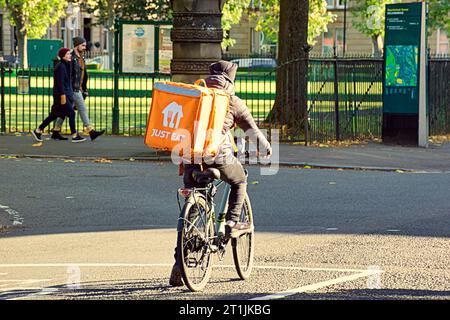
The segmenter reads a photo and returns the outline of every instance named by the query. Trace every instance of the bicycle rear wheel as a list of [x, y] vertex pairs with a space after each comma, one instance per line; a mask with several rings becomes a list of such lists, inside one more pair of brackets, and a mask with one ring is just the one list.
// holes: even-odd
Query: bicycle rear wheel
[[177, 260], [179, 264], [184, 282], [191, 291], [202, 291], [209, 280], [211, 273], [213, 256], [210, 251], [209, 244], [214, 233], [214, 228], [212, 220], [208, 216], [208, 210], [205, 198], [197, 196], [197, 203], [192, 197], [186, 202], [180, 215], [181, 223], [179, 225], [177, 239]]
[[[250, 232], [242, 235], [237, 238], [232, 238], [232, 244], [233, 258], [236, 269], [239, 276], [242, 280], [246, 280], [250, 275], [252, 271], [254, 254], [254, 231]], [[248, 195], [246, 195], [243, 207], [241, 212], [240, 221], [243, 222], [253, 223], [253, 217], [251, 205]]]

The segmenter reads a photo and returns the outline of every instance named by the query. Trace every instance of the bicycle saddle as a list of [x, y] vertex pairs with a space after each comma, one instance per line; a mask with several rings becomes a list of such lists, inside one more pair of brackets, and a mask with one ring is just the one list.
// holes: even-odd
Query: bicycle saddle
[[220, 179], [220, 171], [217, 169], [213, 168], [209, 168], [201, 172], [199, 169], [194, 169], [192, 173], [192, 176], [195, 181], [200, 184], [207, 184], [212, 183], [215, 179]]

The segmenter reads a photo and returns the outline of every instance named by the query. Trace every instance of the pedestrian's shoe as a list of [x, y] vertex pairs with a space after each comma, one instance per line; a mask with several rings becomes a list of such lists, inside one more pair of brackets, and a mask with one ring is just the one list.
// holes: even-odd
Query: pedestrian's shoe
[[183, 286], [184, 284], [182, 278], [181, 271], [179, 265], [175, 263], [173, 266], [170, 277], [169, 282], [170, 285], [176, 287]]
[[90, 133], [89, 134], [92, 142], [93, 141], [96, 139], [96, 138], [105, 133], [105, 130], [98, 131], [92, 130], [88, 132]]
[[72, 137], [72, 141], [73, 143], [77, 143], [86, 141], [86, 138], [83, 137], [78, 134], [74, 137]]
[[42, 133], [40, 133], [35, 130], [34, 131], [33, 129], [32, 134], [36, 141], [40, 142], [44, 141], [42, 139]]
[[68, 140], [68, 138], [61, 135], [59, 131], [53, 131], [51, 137], [51, 139], [56, 140]]
[[225, 231], [226, 235], [232, 238], [236, 238], [244, 234], [253, 232], [254, 230], [254, 225], [250, 223], [244, 222], [236, 222], [231, 220], [227, 220], [225, 226]]

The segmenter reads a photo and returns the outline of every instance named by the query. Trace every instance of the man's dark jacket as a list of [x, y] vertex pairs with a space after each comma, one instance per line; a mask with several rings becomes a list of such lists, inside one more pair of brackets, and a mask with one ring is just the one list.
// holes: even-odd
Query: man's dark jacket
[[[72, 73], [73, 71], [72, 78], [72, 82], [73, 90], [75, 91], [79, 91], [86, 92], [87, 90], [87, 84], [88, 76], [86, 68], [86, 64], [84, 62], [84, 69], [81, 68], [80, 59], [84, 59], [82, 57], [78, 57], [75, 53], [76, 52], [72, 51]], [[81, 84], [81, 77], [83, 73], [83, 81]]]

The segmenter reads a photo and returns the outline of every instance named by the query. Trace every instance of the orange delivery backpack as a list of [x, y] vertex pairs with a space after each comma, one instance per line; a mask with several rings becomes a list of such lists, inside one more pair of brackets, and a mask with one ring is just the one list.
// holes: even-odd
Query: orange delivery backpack
[[199, 79], [193, 84], [166, 81], [155, 82], [152, 95], [152, 100], [144, 142], [149, 147], [162, 150], [171, 151], [176, 148], [184, 151], [182, 157], [189, 158], [208, 156], [215, 156], [222, 138], [222, 130], [229, 103], [229, 96], [221, 89], [207, 88], [204, 79]]

